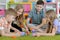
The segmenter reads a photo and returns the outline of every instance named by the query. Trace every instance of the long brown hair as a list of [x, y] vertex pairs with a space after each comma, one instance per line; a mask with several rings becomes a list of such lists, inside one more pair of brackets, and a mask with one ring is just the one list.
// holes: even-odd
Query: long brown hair
[[[17, 11], [22, 8], [23, 10], [22, 14], [16, 17], [16, 19], [17, 21], [19, 17], [19, 19], [25, 16], [23, 16], [24, 10], [23, 5], [21, 4], [17, 4], [16, 8], [15, 6], [15, 11]], [[20, 16], [21, 16], [21, 17], [20, 18]]]
[[[51, 33], [53, 28], [53, 21], [54, 21], [54, 19], [56, 19], [57, 17], [56, 17], [56, 12], [54, 10], [49, 10], [46, 12], [46, 15], [48, 15], [49, 16], [50, 15], [49, 19], [51, 20], [49, 21], [48, 25], [49, 25], [49, 27], [48, 26], [47, 33]], [[50, 14], [51, 14], [51, 15]]]

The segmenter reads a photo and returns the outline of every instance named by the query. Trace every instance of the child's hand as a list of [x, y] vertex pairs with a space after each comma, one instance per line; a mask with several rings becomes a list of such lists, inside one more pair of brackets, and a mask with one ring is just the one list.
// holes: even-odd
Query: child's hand
[[17, 30], [15, 30], [15, 33], [20, 32]]
[[27, 27], [26, 26], [26, 32], [28, 36], [30, 33]]
[[26, 31], [27, 35], [29, 35], [31, 33], [28, 31]]

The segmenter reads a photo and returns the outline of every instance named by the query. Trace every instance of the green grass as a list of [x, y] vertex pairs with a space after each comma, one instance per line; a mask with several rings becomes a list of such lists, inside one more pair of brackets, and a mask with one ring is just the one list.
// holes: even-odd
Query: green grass
[[55, 35], [57, 36], [46, 36], [36, 37], [28, 36], [18, 37], [14, 39], [15, 38], [7, 37], [0, 37], [0, 40], [60, 40], [60, 35]]

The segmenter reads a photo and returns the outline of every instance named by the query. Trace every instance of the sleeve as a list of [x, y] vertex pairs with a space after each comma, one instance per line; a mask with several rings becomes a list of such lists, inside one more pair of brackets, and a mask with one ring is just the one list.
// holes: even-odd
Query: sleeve
[[57, 25], [58, 27], [58, 19], [55, 19], [53, 23], [55, 28]]
[[45, 18], [45, 14], [43, 9], [41, 12], [42, 16], [42, 18]]
[[33, 12], [31, 10], [28, 16], [28, 18], [32, 18], [32, 14]]
[[42, 12], [43, 14], [43, 18], [45, 18], [45, 14], [43, 10]]

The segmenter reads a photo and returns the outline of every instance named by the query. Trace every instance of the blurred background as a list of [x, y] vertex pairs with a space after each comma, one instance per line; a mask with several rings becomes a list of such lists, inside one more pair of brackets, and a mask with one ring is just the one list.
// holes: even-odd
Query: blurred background
[[[32, 8], [33, 10], [36, 3], [38, 0], [0, 0], [0, 17], [4, 16], [5, 12], [5, 10], [9, 8], [13, 8], [14, 9], [17, 4], [22, 4], [24, 7], [24, 15], [27, 16], [28, 16], [29, 13]], [[55, 10], [56, 14], [58, 14], [57, 17], [59, 15], [60, 11], [60, 0], [43, 0], [45, 4], [44, 5], [44, 12], [46, 12], [46, 11], [51, 9]]]

